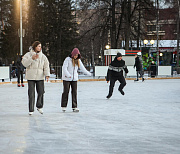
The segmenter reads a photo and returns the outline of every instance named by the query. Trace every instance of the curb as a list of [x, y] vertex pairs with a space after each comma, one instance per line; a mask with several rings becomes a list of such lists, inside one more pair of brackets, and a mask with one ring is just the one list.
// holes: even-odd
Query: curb
[[[154, 80], [167, 79], [180, 79], [180, 77], [160, 77], [158, 78], [145, 78], [145, 80]], [[89, 81], [106, 81], [106, 79], [79, 79], [78, 81], [82, 82]], [[124, 78], [127, 80], [136, 80], [136, 78]], [[139, 78], [139, 80], [142, 80], [142, 78]]]
[[[180, 79], [180, 77], [160, 77], [158, 78], [145, 78], [145, 80], [153, 80], [168, 79]], [[82, 82], [98, 81], [106, 81], [106, 79], [80, 79], [77, 81]], [[9, 82], [0, 82], [0, 85], [5, 84], [11, 84], [9, 83], [13, 84], [17, 84], [17, 81], [11, 81]], [[51, 80], [48, 82], [53, 83], [60, 83], [64, 81], [60, 80]], [[136, 78], [126, 78], [126, 80], [136, 80]], [[27, 83], [27, 81], [24, 81], [24, 83]], [[141, 80], [141, 78], [138, 79]]]

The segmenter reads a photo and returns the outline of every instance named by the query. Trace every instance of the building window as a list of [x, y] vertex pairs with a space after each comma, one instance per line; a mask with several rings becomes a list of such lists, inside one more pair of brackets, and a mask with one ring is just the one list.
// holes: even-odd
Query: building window
[[156, 25], [147, 25], [147, 31], [156, 31]]

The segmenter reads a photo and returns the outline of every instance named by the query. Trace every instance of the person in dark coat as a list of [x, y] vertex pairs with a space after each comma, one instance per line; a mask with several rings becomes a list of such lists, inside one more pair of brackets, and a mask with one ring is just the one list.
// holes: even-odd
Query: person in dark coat
[[0, 58], [0, 66], [2, 66], [2, 62]]
[[125, 79], [123, 75], [123, 71], [124, 69], [125, 73], [128, 73], [128, 70], [126, 64], [125, 66], [125, 62], [122, 58], [122, 54], [121, 53], [117, 53], [117, 55], [114, 59], [109, 66], [107, 73], [107, 77], [106, 78], [107, 84], [110, 80], [109, 93], [106, 98], [108, 98], [108, 99], [112, 96], [115, 83], [117, 80], [121, 83], [120, 84], [118, 89], [122, 95], [126, 95], [125, 94], [123, 90], [123, 89], [126, 84], [126, 83]]
[[156, 65], [154, 61], [152, 61], [151, 64], [150, 68], [151, 74], [150, 72], [151, 76], [151, 77], [155, 77], [156, 75]]
[[15, 78], [17, 74], [17, 70], [16, 65], [14, 61], [13, 60], [11, 65], [10, 63], [11, 69], [11, 74], [12, 78]]
[[144, 81], [143, 74], [143, 68], [141, 56], [141, 53], [138, 52], [136, 56], [135, 54], [135, 60], [134, 69], [136, 66], [137, 79], [133, 81], [139, 81], [139, 74], [141, 78], [142, 76], [142, 81]]
[[[19, 87], [21, 86], [24, 87], [23, 81], [23, 77], [24, 67], [21, 62], [22, 58], [22, 56], [19, 56], [17, 62], [17, 74], [18, 80], [17, 78], [18, 86]], [[20, 82], [20, 77], [21, 79], [21, 85]]]

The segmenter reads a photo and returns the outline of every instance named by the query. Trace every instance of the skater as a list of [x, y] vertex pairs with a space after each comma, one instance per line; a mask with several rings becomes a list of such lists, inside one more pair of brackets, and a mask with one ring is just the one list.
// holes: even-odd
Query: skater
[[10, 63], [11, 71], [11, 77], [14, 78], [17, 76], [17, 69], [14, 61], [13, 60], [11, 65]]
[[[23, 77], [24, 67], [21, 62], [22, 58], [22, 55], [18, 57], [17, 64], [17, 74], [18, 80], [17, 78], [18, 85], [16, 86], [20, 87], [20, 86], [24, 87], [23, 81]], [[20, 82], [20, 77], [21, 79], [21, 85]]]
[[151, 62], [150, 70], [150, 74], [153, 79], [156, 75], [156, 65], [154, 61]]
[[143, 82], [144, 81], [143, 74], [143, 67], [142, 63], [141, 54], [139, 51], [136, 56], [135, 54], [135, 60], [134, 69], [136, 66], [137, 79], [133, 81], [139, 81], [139, 73], [140, 75], [140, 79], [141, 77]]
[[23, 58], [22, 60], [22, 64], [26, 67], [26, 78], [28, 82], [28, 87], [29, 105], [29, 115], [32, 115], [34, 111], [35, 97], [35, 85], [38, 96], [37, 97], [37, 101], [36, 106], [38, 111], [42, 114], [43, 114], [43, 109], [42, 111], [43, 106], [44, 86], [44, 80], [46, 76], [47, 83], [48, 82], [50, 75], [49, 62], [46, 56], [42, 53], [42, 49], [41, 44], [39, 41], [35, 41], [32, 45], [33, 46], [29, 48], [30, 52], [26, 53]]
[[61, 102], [62, 111], [65, 112], [66, 110], [67, 105], [68, 101], [68, 96], [70, 87], [71, 85], [72, 103], [72, 108], [73, 112], [79, 112], [79, 109], [77, 107], [77, 86], [78, 74], [77, 70], [79, 69], [82, 70], [83, 73], [88, 75], [91, 76], [91, 73], [85, 69], [84, 65], [83, 64], [80, 59], [81, 57], [80, 53], [78, 48], [74, 48], [70, 56], [65, 59], [63, 63], [62, 75], [63, 85], [63, 91], [62, 95]]
[[128, 70], [126, 64], [125, 66], [125, 62], [122, 58], [122, 54], [121, 53], [117, 53], [117, 55], [114, 59], [109, 66], [106, 79], [107, 83], [108, 83], [110, 79], [109, 93], [106, 98], [108, 98], [108, 99], [112, 96], [115, 83], [118, 80], [120, 83], [120, 85], [118, 89], [122, 95], [125, 95], [124, 91], [123, 90], [123, 89], [126, 84], [126, 83], [125, 79], [123, 75], [123, 71], [124, 69], [125, 73], [128, 73]]

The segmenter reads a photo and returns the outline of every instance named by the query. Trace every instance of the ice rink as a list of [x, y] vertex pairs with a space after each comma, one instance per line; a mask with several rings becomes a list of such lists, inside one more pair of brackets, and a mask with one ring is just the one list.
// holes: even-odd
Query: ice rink
[[108, 100], [105, 98], [108, 93], [109, 84], [104, 81], [78, 82], [78, 103], [79, 113], [72, 112], [71, 105], [71, 94], [69, 98], [69, 102], [66, 113], [62, 113], [60, 106], [61, 95], [63, 90], [62, 83], [45, 83], [44, 108], [44, 113], [42, 116], [36, 109], [32, 116], [28, 116], [28, 105], [27, 82], [24, 87], [18, 88], [16, 84], [6, 84], [0, 85], [0, 154], [7, 154], [21, 153], [28, 154], [115, 154], [180, 154], [180, 79], [168, 79], [166, 80], [147, 80], [142, 83], [141, 81], [136, 83], [132, 80], [127, 80], [127, 86], [124, 88], [125, 96], [123, 96], [117, 91], [119, 83], [117, 81], [115, 86], [113, 96]]

